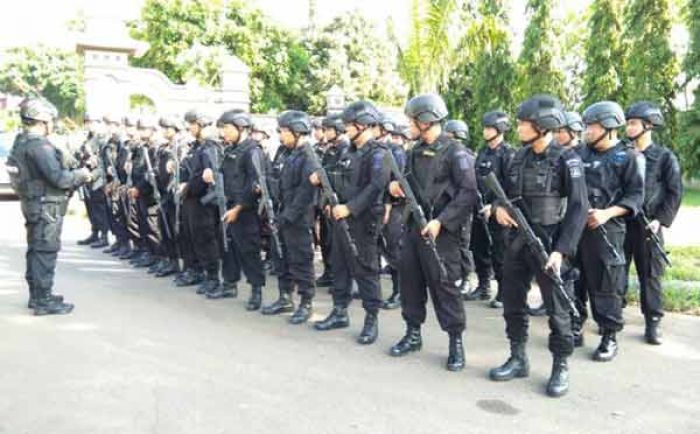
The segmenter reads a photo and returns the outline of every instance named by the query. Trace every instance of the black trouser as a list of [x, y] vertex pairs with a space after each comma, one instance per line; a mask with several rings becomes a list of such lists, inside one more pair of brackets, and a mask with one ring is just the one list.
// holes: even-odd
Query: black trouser
[[[300, 295], [311, 298], [315, 295], [315, 285], [313, 263], [314, 254], [313, 233], [312, 228], [303, 224], [290, 224], [279, 227], [283, 254], [283, 258], [278, 259], [279, 263], [278, 285], [280, 290], [290, 292], [296, 287]], [[276, 258], [274, 244], [272, 251]]]
[[393, 205], [390, 212], [388, 222], [382, 228], [382, 232], [383, 242], [380, 243], [381, 248], [381, 253], [384, 257], [389, 265], [394, 270], [398, 270], [400, 258], [400, 251], [401, 239], [403, 231], [403, 216], [405, 205]]
[[324, 273], [328, 273], [332, 275], [333, 271], [331, 257], [333, 239], [332, 224], [331, 219], [327, 216], [325, 212], [320, 212], [319, 220], [320, 243], [323, 265], [324, 263]]
[[224, 281], [234, 283], [241, 280], [241, 272], [245, 273], [248, 282], [255, 287], [261, 287], [265, 285], [265, 275], [261, 255], [261, 245], [260, 220], [255, 210], [245, 210], [240, 212], [236, 222], [228, 226], [228, 249], [223, 255], [222, 274]]
[[582, 268], [581, 261], [580, 252], [578, 252], [571, 265], [575, 268], [576, 272], [569, 276], [561, 276], [565, 279], [570, 278], [564, 282], [571, 287], [574, 295], [573, 300], [576, 308], [579, 313], [579, 318], [577, 319], [572, 317], [572, 320], [576, 321], [580, 329], [588, 317], [588, 297], [587, 288], [585, 282], [584, 274], [581, 269]]
[[109, 230], [109, 218], [105, 193], [103, 187], [90, 191], [89, 202], [89, 216], [93, 230], [98, 231], [105, 235], [106, 235]]
[[[585, 229], [581, 238], [580, 247], [581, 264], [586, 290], [590, 300], [592, 315], [597, 324], [606, 332], [616, 332], [622, 330], [624, 322], [622, 315], [622, 292], [626, 281], [625, 263], [616, 261], [613, 255], [607, 249], [599, 232]], [[608, 237], [611, 243], [622, 256], [623, 253], [623, 242], [625, 235], [624, 231], [613, 231], [608, 228]]]
[[124, 188], [123, 192], [126, 209], [126, 217], [127, 229], [129, 236], [137, 247], [140, 249], [145, 249], [144, 244], [141, 238], [139, 228], [140, 228], [138, 208], [138, 199], [132, 199], [127, 192], [127, 188]]
[[143, 248], [153, 255], [162, 255], [161, 242], [162, 238], [159, 225], [158, 208], [151, 196], [140, 195], [137, 200], [137, 208], [139, 227], [139, 233]]
[[[525, 245], [521, 238], [514, 233], [504, 235], [508, 237], [508, 247], [505, 251], [502, 286], [503, 315], [506, 322], [506, 335], [511, 342], [527, 342], [529, 321], [527, 297], [533, 278], [537, 281], [549, 319], [549, 350], [556, 356], [568, 356], [574, 351], [572, 329], [571, 310], [563, 295], [558, 292], [550, 278], [545, 275], [541, 267], [534, 259], [533, 255]], [[566, 274], [569, 268], [567, 264], [562, 264], [562, 274]], [[572, 291], [571, 285], [565, 285], [566, 291]]]
[[350, 252], [347, 240], [343, 234], [338, 224], [333, 224], [332, 262], [334, 266], [334, 279], [332, 293], [335, 306], [348, 307], [352, 299], [351, 291], [352, 281], [356, 281], [362, 302], [363, 307], [367, 312], [376, 313], [382, 304], [379, 277], [378, 246], [378, 238], [381, 220], [381, 214], [376, 215], [368, 212], [358, 218], [348, 218], [350, 232], [358, 251], [358, 258], [354, 258]]
[[470, 250], [472, 229], [473, 215], [469, 215], [466, 220], [461, 233], [460, 253], [462, 261], [462, 275], [463, 279], [467, 279], [473, 268], [473, 259]]
[[119, 243], [124, 243], [128, 242], [129, 238], [127, 227], [127, 213], [128, 211], [123, 198], [121, 189], [120, 189], [115, 186], [111, 196], [112, 200], [111, 219], [112, 219], [111, 226], [113, 233]]
[[197, 259], [195, 254], [193, 241], [196, 235], [192, 233], [193, 221], [197, 206], [198, 199], [185, 198], [182, 203], [181, 208], [181, 218], [178, 239], [179, 246], [183, 261], [183, 268], [198, 271], [202, 271], [202, 266]]
[[160, 231], [162, 236], [161, 245], [161, 255], [175, 261], [178, 259], [177, 246], [175, 234], [175, 204], [170, 200], [166, 200], [163, 204], [163, 209], [165, 213], [165, 219], [162, 212], [159, 208], [158, 211], [158, 219]]
[[200, 203], [199, 198], [187, 197], [184, 206], [188, 209], [186, 222], [191, 238], [194, 256], [196, 263], [213, 276], [214, 273], [218, 273], [223, 240], [222, 238], [217, 208], [213, 205], [204, 205]]
[[485, 228], [479, 217], [474, 217], [471, 236], [471, 244], [475, 269], [480, 284], [485, 284], [490, 282], [491, 272], [492, 269], [499, 288], [496, 298], [500, 300], [502, 273], [504, 258], [505, 243], [504, 240], [504, 230], [492, 217], [487, 224], [488, 230], [488, 234]]
[[[643, 222], [638, 219], [627, 222], [627, 233], [625, 238], [624, 249], [627, 258], [626, 269], [627, 276], [633, 260], [639, 281], [640, 305], [642, 312], [647, 319], [663, 317], [663, 296], [661, 280], [665, 270], [665, 263], [661, 255], [647, 238]], [[627, 295], [628, 278], [625, 282], [623, 297]], [[657, 234], [663, 243], [663, 234], [660, 228]]]
[[27, 245], [25, 278], [28, 285], [31, 298], [45, 298], [50, 294], [53, 287], [57, 255], [61, 247], [61, 235], [64, 215], [67, 206], [65, 199], [52, 202], [43, 202], [38, 199], [21, 201], [21, 206], [25, 221]]
[[462, 239], [461, 229], [455, 233], [448, 231], [444, 226], [436, 240], [437, 251], [446, 271], [446, 275], [440, 271], [440, 266], [427, 244], [416, 228], [407, 227], [403, 234], [399, 272], [401, 288], [402, 315], [407, 324], [414, 326], [420, 326], [426, 320], [426, 305], [429, 291], [433, 303], [437, 318], [441, 328], [448, 333], [460, 333], [466, 328], [466, 316], [461, 296], [456, 282], [462, 278], [462, 260], [460, 250]]

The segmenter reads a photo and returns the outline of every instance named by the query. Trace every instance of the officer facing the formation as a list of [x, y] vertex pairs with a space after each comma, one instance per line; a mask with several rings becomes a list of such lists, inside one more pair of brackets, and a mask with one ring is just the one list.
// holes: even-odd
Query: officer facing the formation
[[[382, 224], [382, 229], [380, 246], [382, 255], [386, 258], [392, 282], [392, 293], [383, 303], [383, 309], [395, 309], [401, 306], [400, 295], [399, 269], [400, 253], [400, 243], [403, 231], [403, 217], [405, 206], [403, 198], [394, 198], [386, 192], [385, 197], [385, 209]], [[406, 153], [402, 139], [397, 140], [395, 136], [401, 137], [399, 127], [395, 121], [384, 115], [380, 125], [381, 139], [392, 155], [400, 171], [404, 170], [406, 159]]]
[[[326, 319], [315, 324], [317, 330], [325, 331], [349, 326], [348, 307], [352, 299], [351, 293], [352, 279], [356, 281], [365, 311], [364, 326], [357, 340], [361, 344], [373, 344], [378, 336], [378, 311], [382, 305], [379, 278], [378, 240], [384, 208], [383, 200], [390, 173], [385, 160], [386, 148], [374, 139], [382, 115], [370, 101], [359, 101], [349, 105], [342, 113], [342, 121], [351, 144], [338, 163], [339, 171], [334, 184], [340, 203], [329, 210], [334, 220], [333, 231], [332, 262], [334, 267], [333, 298], [334, 308]], [[349, 223], [349, 236], [345, 235], [341, 225], [336, 222], [344, 219]]]
[[651, 239], [648, 232], [654, 233], [663, 241], [662, 227], [670, 227], [678, 212], [682, 196], [682, 179], [679, 164], [674, 154], [667, 148], [652, 141], [652, 131], [664, 125], [663, 115], [657, 106], [647, 101], [640, 101], [630, 106], [626, 111], [627, 125], [626, 130], [627, 136], [634, 144], [635, 149], [644, 155], [645, 161], [644, 201], [642, 212], [636, 218], [627, 220], [627, 233], [625, 241], [625, 251], [627, 259], [627, 271], [633, 259], [640, 284], [640, 306], [646, 322], [645, 339], [649, 344], [658, 345], [662, 343], [659, 324], [663, 315], [661, 279], [666, 265], [662, 256], [663, 245], [657, 247]]
[[[337, 165], [341, 156], [348, 148], [349, 142], [345, 136], [345, 128], [340, 114], [332, 114], [323, 119], [322, 123], [325, 139], [327, 146], [325, 151], [321, 160], [321, 164], [327, 173], [334, 173], [337, 169]], [[331, 255], [333, 239], [332, 232], [332, 218], [325, 213], [321, 213], [320, 218], [320, 244], [324, 269], [323, 273], [316, 281], [316, 286], [321, 287], [331, 286], [333, 283], [333, 269], [331, 261]], [[334, 182], [334, 177], [330, 175], [330, 181]]]
[[611, 361], [617, 353], [616, 333], [623, 329], [622, 304], [622, 294], [627, 277], [623, 252], [623, 244], [626, 230], [625, 220], [636, 216], [641, 210], [644, 192], [644, 180], [634, 150], [626, 149], [623, 143], [617, 141], [617, 129], [626, 124], [624, 114], [617, 102], [603, 101], [590, 106], [583, 112], [583, 120], [586, 126], [586, 137], [587, 147], [582, 152], [588, 195], [588, 212], [587, 227], [581, 239], [580, 250], [583, 279], [591, 304], [592, 315], [602, 332], [602, 340], [593, 355], [595, 361]]
[[282, 250], [282, 256], [279, 266], [278, 275], [279, 299], [271, 305], [264, 308], [263, 314], [275, 314], [294, 311], [294, 304], [291, 297], [295, 286], [301, 298], [298, 307], [290, 319], [291, 324], [300, 324], [306, 322], [312, 314], [312, 301], [315, 294], [313, 260], [314, 255], [313, 244], [313, 230], [316, 202], [316, 189], [309, 178], [318, 167], [309, 156], [314, 154], [308, 139], [311, 132], [311, 121], [306, 113], [291, 110], [284, 112], [277, 118], [281, 144], [288, 152], [279, 175], [279, 204], [278, 219]]
[[260, 307], [262, 296], [262, 288], [265, 284], [265, 276], [261, 256], [262, 241], [261, 236], [261, 224], [257, 209], [256, 185], [259, 181], [255, 165], [262, 168], [264, 157], [258, 143], [250, 137], [252, 122], [250, 115], [241, 110], [231, 110], [223, 113], [217, 122], [223, 139], [224, 153], [221, 168], [224, 180], [224, 189], [226, 200], [226, 211], [222, 219], [228, 225], [227, 234], [228, 247], [223, 256], [222, 273], [224, 281], [220, 288], [208, 293], [206, 297], [214, 299], [238, 296], [237, 284], [241, 278], [241, 272], [245, 273], [248, 282], [251, 286], [251, 295], [246, 306], [247, 310], [256, 310]]
[[495, 308], [502, 307], [502, 272], [504, 257], [504, 230], [492, 216], [492, 209], [495, 198], [494, 194], [483, 185], [483, 179], [490, 173], [494, 173], [500, 184], [505, 185], [507, 170], [514, 153], [513, 148], [505, 142], [504, 135], [511, 127], [511, 123], [507, 115], [500, 111], [489, 111], [482, 117], [483, 137], [487, 145], [478, 155], [475, 163], [477, 179], [483, 206], [474, 216], [475, 222], [472, 228], [472, 248], [475, 267], [478, 280], [477, 288], [469, 299], [489, 300], [490, 294], [491, 269], [497, 283], [497, 293], [490, 305]]
[[[466, 222], [463, 229], [461, 250], [463, 273], [460, 286], [460, 292], [465, 300], [471, 300], [473, 296], [470, 289], [468, 277], [472, 269], [472, 260], [470, 250], [471, 235], [473, 216], [466, 216]], [[462, 143], [465, 147], [471, 158], [475, 157], [474, 153], [470, 147], [470, 141], [469, 130], [467, 124], [460, 120], [453, 119], [446, 122], [444, 126], [444, 131], [447, 136]], [[482, 207], [475, 207], [476, 212]]]
[[[465, 364], [462, 337], [466, 322], [465, 312], [458, 285], [463, 275], [460, 251], [465, 216], [471, 214], [476, 201], [476, 182], [474, 170], [474, 160], [462, 145], [443, 134], [441, 122], [449, 114], [444, 102], [438, 95], [427, 94], [413, 97], [406, 105], [405, 112], [410, 121], [410, 135], [418, 141], [408, 153], [405, 170], [405, 179], [398, 179], [394, 168], [394, 178], [389, 187], [390, 194], [395, 197], [406, 197], [408, 186], [413, 193], [407, 200], [407, 206], [411, 207], [410, 217], [403, 235], [399, 271], [402, 305], [402, 316], [407, 325], [406, 335], [390, 349], [391, 356], [401, 356], [421, 349], [422, 341], [420, 329], [426, 318], [426, 304], [429, 291], [441, 329], [449, 333], [449, 354], [446, 367], [452, 371], [462, 370]], [[419, 220], [419, 209], [424, 215]], [[409, 199], [415, 195], [415, 203]]]
[[6, 164], [12, 187], [20, 198], [22, 211], [26, 222], [27, 245], [25, 277], [29, 288], [30, 297], [28, 307], [33, 308], [35, 315], [64, 314], [70, 313], [74, 306], [63, 302], [63, 297], [52, 293], [57, 254], [60, 249], [62, 225], [71, 192], [91, 179], [88, 169], [68, 170], [63, 165], [63, 157], [60, 151], [48, 141], [47, 136], [52, 133], [54, 120], [58, 114], [56, 108], [47, 101], [40, 99], [28, 99], [23, 102], [20, 109], [20, 117], [25, 130], [17, 135]]
[[503, 188], [509, 198], [519, 198], [517, 204], [549, 255], [544, 267], [534, 259], [536, 253], [529, 250], [525, 235], [519, 229], [513, 215], [498, 201], [494, 204], [494, 213], [498, 223], [507, 228], [504, 235], [506, 242], [502, 280], [502, 292], [506, 332], [511, 348], [510, 358], [501, 366], [490, 370], [490, 378], [495, 381], [505, 381], [529, 376], [529, 363], [525, 353], [528, 325], [527, 296], [533, 276], [537, 280], [549, 320], [549, 348], [553, 355], [553, 367], [547, 387], [547, 395], [557, 397], [566, 393], [569, 385], [567, 359], [574, 349], [571, 325], [571, 310], [563, 293], [564, 287], [557, 288], [551, 275], [566, 275], [570, 258], [574, 255], [586, 219], [586, 188], [581, 160], [575, 152], [563, 148], [552, 141], [552, 132], [563, 126], [565, 121], [560, 101], [548, 95], [536, 95], [519, 105], [517, 116], [518, 122], [517, 133], [524, 146], [517, 151], [509, 166]]

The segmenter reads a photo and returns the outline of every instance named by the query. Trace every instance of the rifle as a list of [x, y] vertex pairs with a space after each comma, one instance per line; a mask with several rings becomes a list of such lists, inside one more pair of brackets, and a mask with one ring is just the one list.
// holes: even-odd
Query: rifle
[[534, 256], [543, 273], [554, 283], [555, 288], [567, 303], [575, 318], [580, 318], [580, 314], [577, 309], [572, 299], [564, 288], [564, 283], [559, 274], [545, 267], [549, 256], [540, 238], [538, 238], [527, 220], [521, 210], [510, 201], [506, 195], [494, 173], [490, 173], [484, 179], [485, 184], [495, 195], [517, 224], [516, 230], [525, 238], [526, 245]]
[[670, 267], [672, 266], [672, 262], [671, 262], [667, 252], [665, 250], [659, 237], [657, 233], [653, 232], [649, 227], [651, 222], [643, 210], [641, 210], [639, 214], [639, 218], [644, 226], [647, 238], [647, 240], [652, 243], [652, 247], [656, 249], [661, 256], [665, 263]]
[[275, 214], [273, 202], [269, 193], [265, 171], [261, 166], [261, 162], [259, 157], [260, 153], [253, 153], [252, 163], [258, 179], [258, 184], [261, 193], [260, 204], [258, 211], [259, 215], [265, 213], [268, 225], [271, 230], [271, 234], [275, 247], [276, 253], [281, 260], [283, 254], [280, 242], [278, 228], [275, 222]]
[[[409, 212], [418, 226], [419, 231], [426, 226], [428, 222], [423, 209], [417, 199], [407, 179], [400, 170], [392, 153], [386, 152], [387, 157], [393, 177], [399, 184], [406, 198], [406, 204]], [[446, 277], [447, 273], [444, 263], [438, 252], [435, 240], [431, 234], [426, 237], [421, 237], [424, 241], [440, 270], [441, 276]]]
[[[331, 185], [329, 179], [325, 170], [321, 164], [316, 153], [312, 147], [308, 145], [304, 145], [303, 150], [308, 158], [318, 167], [317, 172], [321, 182], [321, 187], [323, 195], [328, 200], [331, 207], [334, 207], [340, 204], [338, 197]], [[338, 225], [349, 249], [351, 255], [354, 258], [359, 260], [359, 253], [355, 242], [350, 232], [349, 225], [346, 219], [341, 219], [339, 220], [334, 220], [333, 223]]]
[[492, 236], [489, 229], [488, 222], [484, 215], [482, 211], [485, 206], [483, 200], [483, 195], [477, 189], [477, 204], [476, 202], [477, 210], [477, 215], [476, 217], [482, 227], [483, 233], [485, 234], [487, 243], [489, 247], [493, 245], [493, 241]]
[[153, 197], [157, 204], [158, 208], [163, 220], [163, 225], [167, 238], [173, 240], [168, 222], [167, 213], [162, 203], [159, 189], [156, 181], [155, 174], [150, 160], [148, 144], [143, 149], [147, 170], [146, 177], [153, 191]]
[[215, 201], [218, 208], [221, 225], [223, 248], [225, 252], [228, 252], [228, 239], [227, 235], [228, 225], [224, 218], [227, 209], [224, 188], [224, 181], [222, 172], [221, 172], [218, 160], [218, 149], [213, 149], [212, 162], [214, 167], [212, 169], [215, 175], [215, 180], [210, 186], [208, 192], [200, 199], [200, 203], [204, 205], [210, 204]]

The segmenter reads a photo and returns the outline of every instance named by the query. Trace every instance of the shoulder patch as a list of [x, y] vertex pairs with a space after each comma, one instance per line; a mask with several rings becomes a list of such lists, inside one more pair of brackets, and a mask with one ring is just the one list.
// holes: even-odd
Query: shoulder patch
[[458, 162], [459, 166], [461, 170], [468, 170], [469, 168], [469, 161], [468, 154], [465, 150], [461, 150], [457, 152], [456, 151], [455, 156]]
[[625, 163], [628, 161], [628, 157], [627, 152], [623, 151], [618, 151], [620, 152], [616, 152], [613, 156], [613, 162], [616, 164], [620, 165]]
[[566, 164], [568, 168], [569, 172], [571, 178], [579, 178], [583, 176], [582, 162], [577, 158], [573, 158], [566, 160]]

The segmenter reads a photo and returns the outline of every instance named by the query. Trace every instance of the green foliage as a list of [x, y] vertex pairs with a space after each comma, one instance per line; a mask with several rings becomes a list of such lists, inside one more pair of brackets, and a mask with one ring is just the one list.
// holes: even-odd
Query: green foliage
[[129, 96], [129, 106], [131, 111], [143, 113], [153, 113], [155, 110], [155, 103], [148, 97], [144, 95], [140, 94], [135, 94]]
[[79, 58], [75, 53], [62, 51], [42, 46], [32, 48], [26, 47], [9, 49], [5, 53], [4, 62], [0, 68], [0, 92], [29, 96], [36, 91], [50, 101], [57, 107], [61, 116], [76, 117], [84, 111], [84, 94], [81, 63]]
[[518, 60], [518, 102], [523, 100], [534, 94], [541, 93], [548, 93], [563, 99], [565, 95], [564, 84], [565, 80], [563, 72], [557, 66], [559, 49], [557, 37], [557, 31], [552, 15], [553, 4], [552, 0], [528, 0], [527, 9], [530, 19], [524, 35], [523, 47]]
[[[680, 131], [676, 145], [680, 160], [686, 175], [697, 177], [700, 173], [700, 87], [695, 92], [695, 98], [693, 106], [686, 112], [680, 114]], [[684, 13], [689, 35], [689, 49], [683, 63], [687, 83], [694, 79], [700, 79], [700, 0], [688, 0]]]
[[671, 23], [668, 0], [633, 0], [627, 4], [624, 14], [625, 31], [622, 36], [629, 45], [628, 60], [625, 65], [623, 80], [623, 94], [626, 100], [622, 101], [625, 105], [638, 100], [651, 100], [660, 104], [665, 115], [666, 127], [661, 135], [661, 140], [673, 148], [678, 134], [676, 110], [672, 103], [678, 89], [674, 82], [679, 72], [678, 62], [670, 46]]
[[622, 27], [620, 14], [621, 10], [620, 0], [594, 0], [590, 7], [591, 14], [588, 26], [588, 35], [585, 45], [585, 57], [587, 65], [583, 85], [583, 102], [581, 110], [598, 101], [605, 100], [622, 101], [622, 82], [623, 68], [625, 60], [624, 49], [621, 38]]

